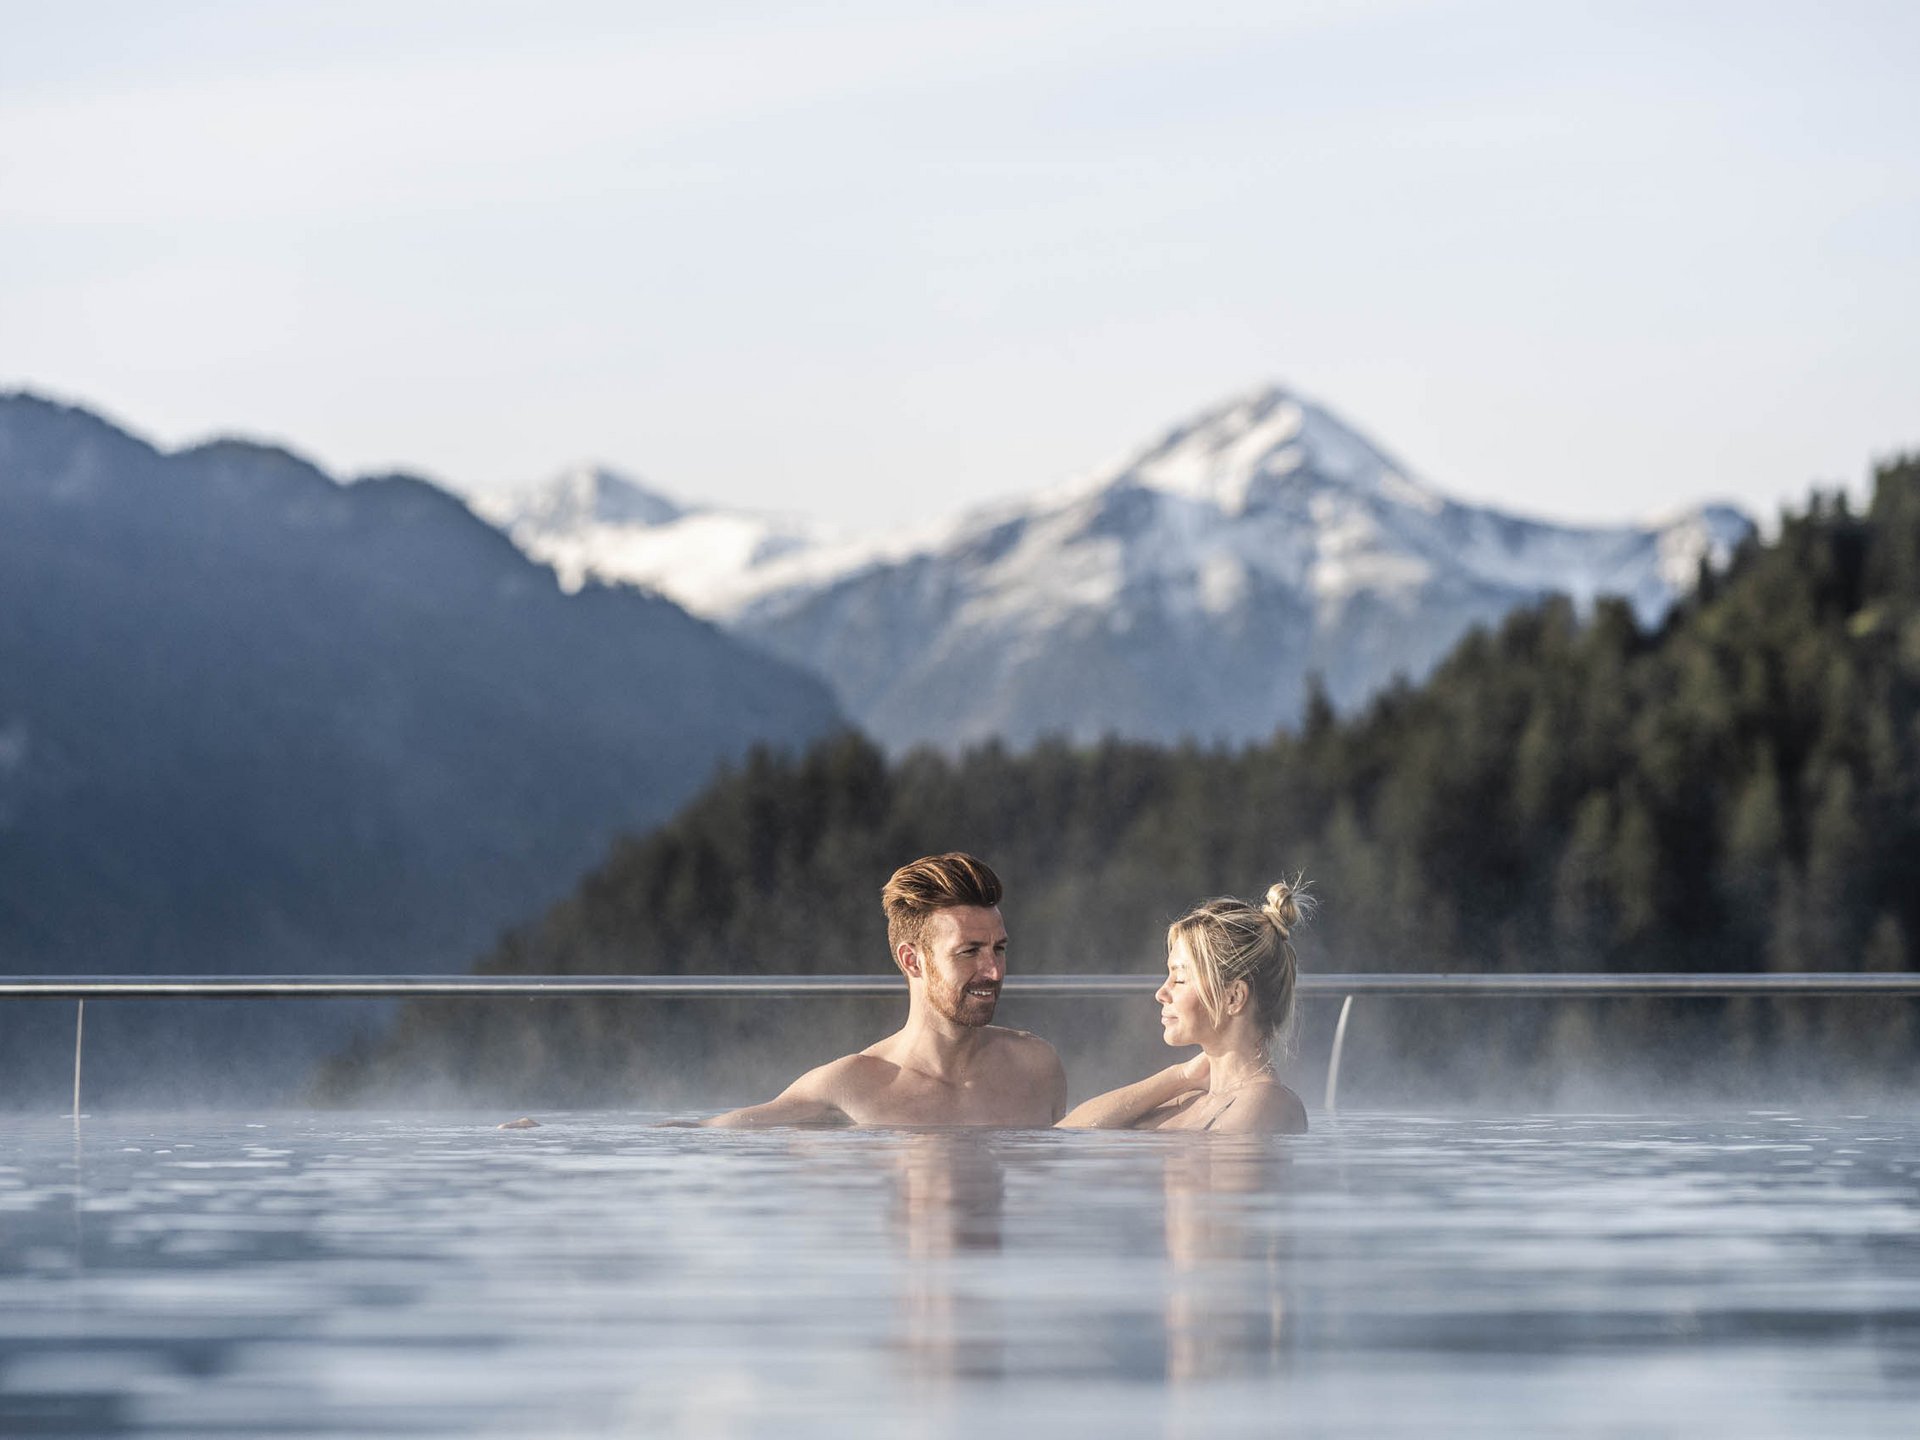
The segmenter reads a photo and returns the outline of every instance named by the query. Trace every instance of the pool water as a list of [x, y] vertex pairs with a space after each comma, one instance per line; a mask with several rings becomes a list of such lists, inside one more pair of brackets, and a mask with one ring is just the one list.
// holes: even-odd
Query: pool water
[[1298, 1139], [1056, 1132], [725, 1132], [653, 1127], [651, 1114], [551, 1115], [541, 1129], [497, 1131], [496, 1119], [331, 1114], [91, 1118], [82, 1124], [16, 1117], [0, 1150], [0, 1434], [231, 1436], [741, 1436], [1208, 1435], [1911, 1435], [1920, 1432], [1920, 1122], [1883, 1115], [1548, 1116], [1346, 1116]]

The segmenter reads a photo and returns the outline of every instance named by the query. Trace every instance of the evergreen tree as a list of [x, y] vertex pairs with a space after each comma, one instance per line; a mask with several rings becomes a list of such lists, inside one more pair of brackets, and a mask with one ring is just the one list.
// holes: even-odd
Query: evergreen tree
[[[884, 967], [876, 892], [894, 865], [920, 854], [959, 847], [983, 854], [1006, 876], [1015, 972], [1157, 969], [1166, 922], [1210, 893], [1258, 894], [1280, 875], [1306, 870], [1325, 906], [1299, 948], [1310, 969], [1913, 969], [1920, 919], [1920, 517], [1920, 460], [1884, 464], [1865, 516], [1826, 496], [1783, 520], [1777, 540], [1745, 544], [1729, 568], [1650, 634], [1623, 602], [1601, 601], [1584, 621], [1560, 598], [1469, 636], [1423, 685], [1396, 684], [1344, 719], [1315, 684], [1300, 729], [1242, 749], [1046, 742], [1021, 755], [991, 743], [954, 758], [923, 750], [891, 762], [864, 738], [840, 734], [801, 754], [756, 751], [656, 833], [623, 841], [571, 897], [506, 939], [482, 967], [495, 972], [820, 972]], [[1911, 1005], [1858, 1005], [1615, 1003], [1534, 1025], [1535, 1010], [1378, 1006], [1379, 1043], [1438, 1073], [1464, 1055], [1525, 1070], [1553, 1064], [1551, 1036], [1586, 1046], [1601, 1015], [1610, 1053], [1682, 1069], [1713, 1044], [1759, 1057], [1852, 1055], [1871, 1069], [1912, 1068]], [[337, 1088], [424, 1071], [526, 1084], [656, 1076], [664, 1054], [682, 1071], [770, 1019], [766, 1008], [709, 1009], [692, 1059], [618, 1004], [409, 1006], [388, 1037], [334, 1067]]]

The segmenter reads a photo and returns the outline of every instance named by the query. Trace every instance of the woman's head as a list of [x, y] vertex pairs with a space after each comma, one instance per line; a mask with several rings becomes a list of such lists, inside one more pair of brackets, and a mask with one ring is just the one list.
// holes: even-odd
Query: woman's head
[[1216, 1027], [1224, 1026], [1232, 1015], [1247, 1013], [1266, 1047], [1289, 1029], [1293, 1013], [1297, 961], [1289, 939], [1293, 929], [1304, 921], [1312, 906], [1301, 878], [1272, 884], [1260, 905], [1228, 897], [1206, 900], [1170, 926], [1168, 933], [1169, 964], [1180, 960], [1186, 984], [1195, 987], [1203, 1009]]

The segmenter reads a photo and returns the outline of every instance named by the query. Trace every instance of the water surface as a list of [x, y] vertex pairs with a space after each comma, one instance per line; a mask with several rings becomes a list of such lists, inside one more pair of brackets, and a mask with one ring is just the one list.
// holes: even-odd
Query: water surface
[[556, 1115], [540, 1130], [500, 1131], [486, 1118], [308, 1115], [112, 1118], [16, 1122], [0, 1153], [0, 1434], [239, 1436], [972, 1435], [1029, 1426], [1042, 1435], [1698, 1435], [1912, 1435], [1920, 1408], [1920, 1122], [1878, 1116], [1550, 1117], [1348, 1116], [1296, 1139], [1046, 1132], [722, 1132], [652, 1127], [646, 1114]]

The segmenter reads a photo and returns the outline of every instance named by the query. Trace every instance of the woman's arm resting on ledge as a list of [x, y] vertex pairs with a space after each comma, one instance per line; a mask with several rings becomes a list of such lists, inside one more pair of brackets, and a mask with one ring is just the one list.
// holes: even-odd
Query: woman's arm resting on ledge
[[1172, 1066], [1145, 1079], [1084, 1101], [1057, 1123], [1060, 1128], [1128, 1128], [1154, 1110], [1185, 1092], [1206, 1087], [1208, 1072], [1205, 1053], [1191, 1060]]

